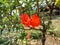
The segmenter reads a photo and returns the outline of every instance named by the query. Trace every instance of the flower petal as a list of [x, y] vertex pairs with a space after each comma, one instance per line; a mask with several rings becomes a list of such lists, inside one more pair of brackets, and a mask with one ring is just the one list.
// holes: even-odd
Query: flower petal
[[22, 14], [20, 17], [20, 18], [22, 22], [22, 24], [23, 24], [28, 27], [29, 25], [30, 27], [30, 20], [28, 14]]
[[40, 25], [40, 19], [37, 14], [33, 14], [35, 15], [31, 16], [30, 22], [32, 27], [35, 28], [35, 27]]

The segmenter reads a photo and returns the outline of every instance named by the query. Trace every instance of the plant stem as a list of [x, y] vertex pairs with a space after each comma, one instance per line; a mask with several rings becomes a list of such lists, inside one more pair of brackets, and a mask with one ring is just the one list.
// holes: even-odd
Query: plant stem
[[23, 45], [23, 40], [21, 40], [22, 45]]
[[28, 45], [27, 42], [28, 40], [26, 38], [26, 45]]
[[37, 13], [39, 17], [39, 2], [38, 4], [39, 0], [36, 0], [37, 9]]
[[42, 24], [43, 27], [42, 32], [42, 45], [45, 45], [46, 36], [45, 36], [47, 28], [46, 30], [46, 26], [44, 22], [45, 22], [44, 19], [44, 13], [42, 13], [42, 21], [43, 19]]
[[43, 33], [42, 36], [42, 45], [45, 45], [45, 39], [46, 41], [45, 33]]

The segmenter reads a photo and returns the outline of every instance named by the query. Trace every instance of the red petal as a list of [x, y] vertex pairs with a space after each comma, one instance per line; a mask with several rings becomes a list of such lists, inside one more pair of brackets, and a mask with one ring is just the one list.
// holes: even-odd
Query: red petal
[[24, 24], [26, 26], [30, 26], [30, 21], [29, 23], [30, 20], [28, 14], [22, 14], [20, 17], [20, 18], [22, 22], [22, 24]]
[[30, 22], [32, 27], [34, 28], [35, 27], [40, 25], [40, 18], [36, 15], [38, 14], [33, 14], [35, 15], [31, 16]]

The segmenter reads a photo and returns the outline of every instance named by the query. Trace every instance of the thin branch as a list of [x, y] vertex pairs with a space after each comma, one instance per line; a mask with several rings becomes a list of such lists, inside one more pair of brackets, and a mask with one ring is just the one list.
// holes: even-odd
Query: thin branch
[[37, 5], [36, 3], [37, 7], [37, 13], [39, 17], [39, 2], [38, 4], [39, 0], [36, 0]]
[[38, 30], [42, 31], [41, 27], [40, 29], [31, 28], [27, 29], [23, 28], [19, 28], [22, 30]]

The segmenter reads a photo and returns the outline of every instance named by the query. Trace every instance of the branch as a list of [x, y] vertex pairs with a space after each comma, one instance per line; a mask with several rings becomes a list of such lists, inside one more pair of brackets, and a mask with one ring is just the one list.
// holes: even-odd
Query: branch
[[38, 4], [39, 0], [36, 0], [37, 9], [37, 13], [39, 17], [39, 2]]
[[21, 28], [19, 29], [26, 30], [38, 30], [42, 31], [41, 27], [40, 29], [31, 28], [27, 29], [23, 28]]
[[49, 8], [52, 9], [54, 8], [54, 5], [56, 0], [52, 1], [54, 3], [50, 4], [49, 4], [47, 0], [46, 1], [46, 3]]

